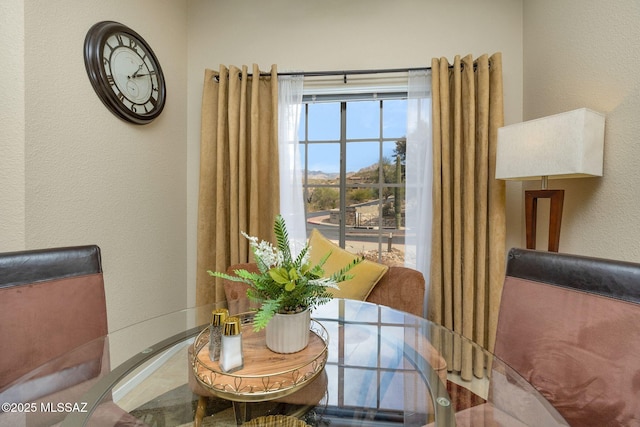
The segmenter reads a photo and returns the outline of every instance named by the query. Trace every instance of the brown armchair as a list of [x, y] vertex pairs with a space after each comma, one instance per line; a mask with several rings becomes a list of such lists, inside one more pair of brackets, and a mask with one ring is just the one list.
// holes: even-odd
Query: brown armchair
[[[366, 299], [366, 301], [386, 306], [422, 317], [423, 313], [425, 286], [425, 279], [420, 271], [400, 266], [391, 266], [376, 284]], [[224, 280], [225, 297], [231, 308], [240, 307], [244, 308], [250, 306], [245, 293], [249, 286], [244, 283]], [[227, 269], [227, 274], [233, 275], [236, 270], [245, 269], [252, 272], [257, 272], [257, 266], [252, 262], [233, 265]]]
[[[104, 337], [107, 333], [107, 316], [100, 250], [98, 246], [84, 246], [3, 253], [0, 255], [0, 342], [4, 344], [0, 357], [0, 401], [4, 403], [25, 403], [30, 402], [51, 404], [80, 402], [81, 397], [100, 376], [109, 371], [109, 352]], [[95, 418], [107, 425], [132, 425], [145, 426], [108, 399], [96, 409]], [[13, 425], [15, 420], [7, 419], [17, 414], [27, 418], [18, 423], [33, 426], [48, 426], [61, 420], [62, 413], [37, 411], [25, 414], [0, 413], [0, 425]], [[74, 349], [72, 357], [62, 356]]]

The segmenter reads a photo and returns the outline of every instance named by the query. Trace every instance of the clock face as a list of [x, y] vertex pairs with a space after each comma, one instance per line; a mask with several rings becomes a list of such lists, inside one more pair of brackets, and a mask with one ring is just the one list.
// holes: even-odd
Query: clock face
[[96, 92], [105, 105], [117, 116], [129, 122], [137, 124], [145, 124], [150, 122], [160, 114], [164, 106], [166, 94], [165, 82], [159, 62], [150, 47], [141, 36], [132, 30], [116, 22], [105, 21], [96, 24], [90, 29], [85, 40], [85, 64], [89, 78]]

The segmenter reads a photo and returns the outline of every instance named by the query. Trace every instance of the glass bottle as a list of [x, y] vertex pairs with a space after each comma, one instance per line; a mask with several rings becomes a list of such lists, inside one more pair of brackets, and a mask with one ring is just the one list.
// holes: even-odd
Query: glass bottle
[[229, 314], [227, 309], [217, 309], [212, 311], [212, 317], [210, 325], [209, 342], [209, 358], [211, 361], [215, 361], [219, 360], [221, 347], [222, 330], [224, 326], [224, 323], [227, 319]]
[[244, 365], [243, 357], [242, 336], [239, 317], [229, 317], [224, 324], [222, 335], [220, 361], [219, 361], [221, 370], [227, 373], [242, 369]]

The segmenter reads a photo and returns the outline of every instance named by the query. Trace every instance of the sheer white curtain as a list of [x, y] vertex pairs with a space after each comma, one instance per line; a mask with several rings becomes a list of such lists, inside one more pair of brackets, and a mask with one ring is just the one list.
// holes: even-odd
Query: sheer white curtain
[[432, 225], [432, 198], [433, 162], [431, 124], [431, 71], [410, 71], [408, 83], [407, 119], [406, 168], [406, 200], [405, 261], [405, 265], [422, 272], [427, 282], [425, 293], [424, 315], [426, 315], [427, 303], [429, 289]]
[[302, 249], [306, 242], [306, 223], [303, 197], [301, 163], [298, 135], [303, 93], [303, 76], [278, 76], [279, 91], [278, 102], [279, 167], [280, 171], [280, 213], [286, 222], [291, 246], [294, 256]]

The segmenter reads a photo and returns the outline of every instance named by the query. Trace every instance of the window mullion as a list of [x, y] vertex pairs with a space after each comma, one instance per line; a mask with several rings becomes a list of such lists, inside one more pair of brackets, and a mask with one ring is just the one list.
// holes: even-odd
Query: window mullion
[[378, 262], [382, 262], [382, 243], [383, 221], [384, 221], [383, 214], [383, 203], [384, 179], [383, 138], [384, 136], [383, 131], [384, 127], [383, 106], [383, 102], [381, 99], [379, 102], [379, 166], [378, 193], [378, 226], [379, 232], [377, 237], [378, 249]]
[[346, 118], [347, 110], [346, 112], [347, 102], [341, 102], [340, 115], [340, 178], [339, 182], [340, 188], [340, 209], [339, 238], [339, 243], [340, 247], [345, 248], [346, 246], [346, 162], [347, 149], [346, 144], [346, 130], [347, 116]]
[[[305, 222], [308, 228], [309, 200], [309, 196], [308, 163], [308, 154], [309, 146], [308, 142], [309, 136], [309, 103], [304, 104], [304, 151], [305, 155], [303, 160], [304, 164], [303, 180], [304, 202], [305, 218]], [[310, 234], [307, 232], [308, 236]]]

